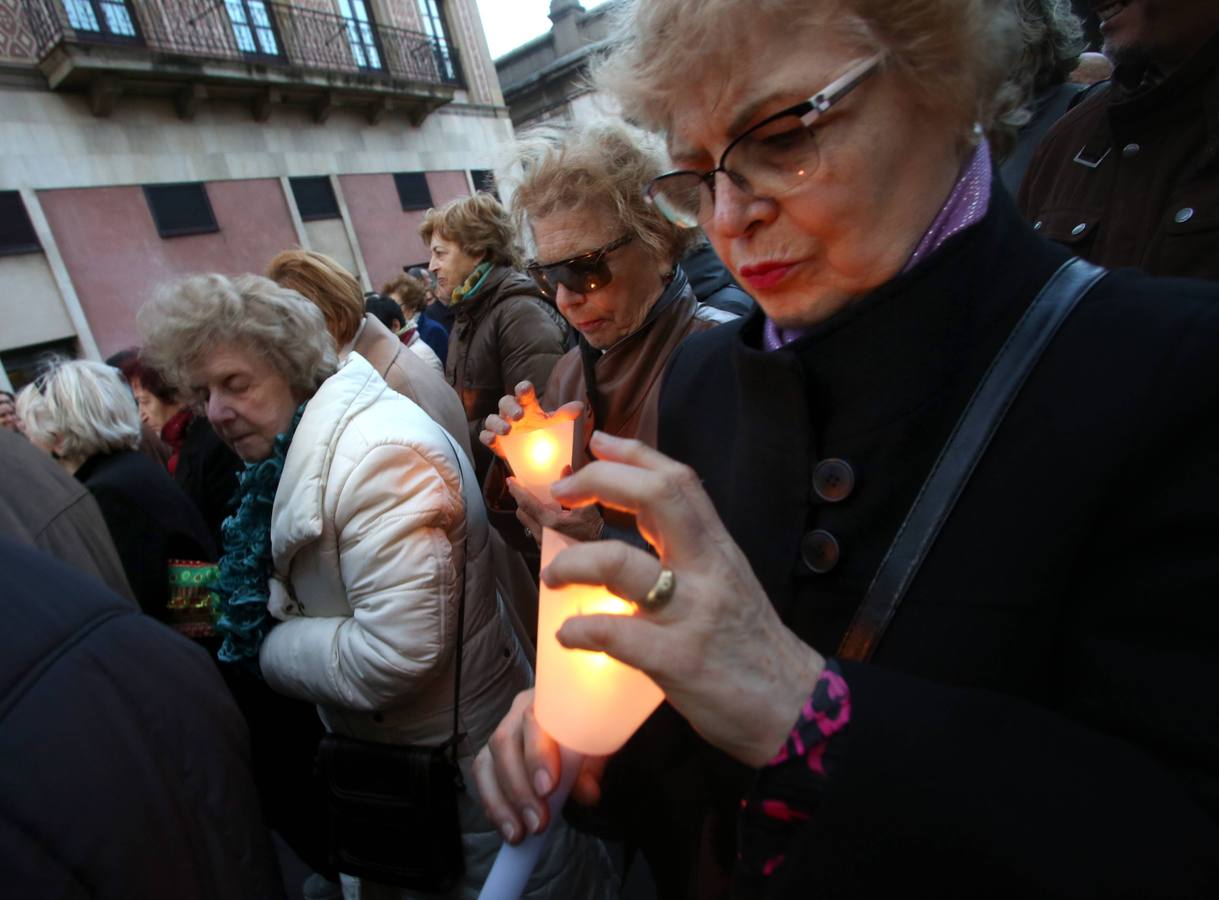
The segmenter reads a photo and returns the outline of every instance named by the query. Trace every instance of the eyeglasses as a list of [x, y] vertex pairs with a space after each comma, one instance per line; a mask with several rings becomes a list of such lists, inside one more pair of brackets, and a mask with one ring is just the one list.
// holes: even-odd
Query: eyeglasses
[[716, 168], [702, 173], [690, 170], [672, 172], [652, 180], [645, 189], [645, 198], [670, 221], [682, 228], [694, 228], [711, 220], [714, 211], [716, 174], [722, 172], [740, 189], [756, 197], [775, 197], [791, 192], [812, 176], [819, 163], [819, 153], [811, 126], [855, 88], [875, 72], [885, 54], [878, 54], [854, 65], [820, 92], [806, 100], [765, 119], [735, 138], [724, 151]]
[[574, 292], [586, 294], [606, 286], [612, 281], [613, 275], [606, 258], [608, 254], [632, 241], [635, 235], [627, 234], [597, 249], [557, 262], [543, 265], [533, 262], [526, 266], [526, 271], [548, 296], [556, 296], [559, 284]]

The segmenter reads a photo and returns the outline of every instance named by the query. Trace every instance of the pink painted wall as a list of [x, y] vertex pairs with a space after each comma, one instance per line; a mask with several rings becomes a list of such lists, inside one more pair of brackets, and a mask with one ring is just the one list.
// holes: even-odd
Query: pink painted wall
[[[377, 288], [397, 275], [404, 264], [418, 263], [428, 258], [428, 251], [417, 232], [425, 211], [403, 212], [392, 174], [369, 175], [345, 175], [340, 177], [341, 187], [355, 233], [373, 286]], [[469, 194], [466, 174], [462, 171], [428, 172], [427, 179], [433, 202], [436, 206]]]
[[158, 284], [192, 273], [217, 272], [231, 276], [248, 272], [262, 273], [270, 259], [280, 251], [298, 244], [280, 184], [271, 178], [207, 183], [207, 191], [220, 232], [162, 239], [157, 231], [140, 186], [39, 191], [39, 198], [103, 356], [137, 343], [134, 316]]

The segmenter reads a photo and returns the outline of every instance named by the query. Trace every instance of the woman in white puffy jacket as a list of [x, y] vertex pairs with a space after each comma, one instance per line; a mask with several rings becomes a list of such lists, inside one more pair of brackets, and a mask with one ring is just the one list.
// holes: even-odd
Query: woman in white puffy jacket
[[[339, 366], [322, 314], [300, 295], [263, 278], [210, 275], [181, 281], [142, 308], [139, 319], [145, 338], [144, 355], [203, 402], [215, 432], [246, 462], [236, 512], [224, 525], [225, 551], [221, 566], [223, 661], [258, 665], [272, 689], [315, 703], [328, 731], [372, 742], [439, 746], [452, 736], [457, 641], [462, 640], [459, 764], [467, 778], [458, 802], [466, 874], [450, 897], [475, 897], [500, 844], [499, 832], [482, 814], [468, 765], [532, 675], [493, 585], [486, 514], [468, 458], [417, 405], [392, 390], [363, 358], [353, 353]], [[597, 842], [560, 826], [525, 895], [552, 898], [610, 896], [615, 892], [603, 849]], [[409, 892], [343, 875], [344, 897], [409, 897]], [[464, 596], [464, 633], [458, 638], [458, 612]]]

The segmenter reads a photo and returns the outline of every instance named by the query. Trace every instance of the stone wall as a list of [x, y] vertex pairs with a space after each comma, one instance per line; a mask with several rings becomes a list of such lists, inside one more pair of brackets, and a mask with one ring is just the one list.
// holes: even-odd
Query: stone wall
[[255, 124], [244, 106], [205, 105], [192, 122], [178, 119], [168, 101], [151, 98], [126, 97], [113, 118], [94, 118], [84, 96], [15, 88], [0, 90], [0, 189], [70, 187], [311, 175], [490, 168], [498, 147], [512, 138], [511, 122], [504, 116], [475, 115], [456, 107], [441, 108], [417, 128], [391, 116], [372, 126], [358, 113], [337, 109], [324, 126], [315, 123], [305, 110], [278, 109], [268, 123]]
[[24, 0], [0, 0], [0, 63], [30, 63], [34, 61], [35, 50], [34, 39], [30, 30], [24, 6]]

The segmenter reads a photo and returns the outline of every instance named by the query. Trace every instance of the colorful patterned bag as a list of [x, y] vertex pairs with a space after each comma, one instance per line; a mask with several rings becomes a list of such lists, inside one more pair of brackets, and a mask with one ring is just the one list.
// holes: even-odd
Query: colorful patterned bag
[[219, 568], [216, 564], [196, 561], [170, 560], [168, 569], [169, 591], [166, 622], [177, 631], [187, 637], [197, 641], [216, 636], [215, 624], [218, 614], [220, 597], [217, 588], [219, 581]]

